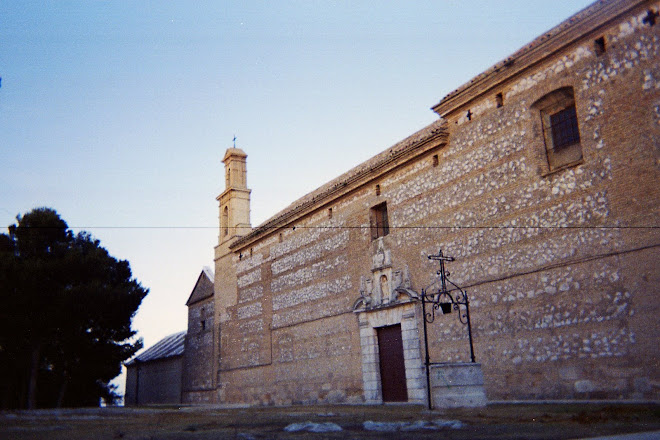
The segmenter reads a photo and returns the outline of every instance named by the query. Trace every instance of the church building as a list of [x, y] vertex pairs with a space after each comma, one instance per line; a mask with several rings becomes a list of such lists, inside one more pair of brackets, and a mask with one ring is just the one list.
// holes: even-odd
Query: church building
[[[204, 270], [188, 302], [189, 319], [183, 363], [182, 398], [184, 403], [252, 404], [426, 402], [433, 393], [434, 405], [442, 405], [434, 388], [458, 384], [455, 394], [470, 394], [474, 406], [489, 400], [558, 399], [660, 399], [660, 125], [660, 2], [656, 0], [601, 0], [582, 10], [441, 99], [433, 108], [439, 119], [298, 200], [257, 227], [251, 226], [247, 154], [233, 147], [224, 154], [225, 189], [219, 196], [219, 235], [214, 270]], [[465, 322], [465, 305], [442, 309], [426, 303], [427, 322], [420, 299], [423, 292], [437, 292], [446, 281], [456, 300], [464, 290], [469, 298], [470, 336]], [[449, 274], [440, 280], [440, 261]], [[450, 369], [466, 366], [465, 374]]]

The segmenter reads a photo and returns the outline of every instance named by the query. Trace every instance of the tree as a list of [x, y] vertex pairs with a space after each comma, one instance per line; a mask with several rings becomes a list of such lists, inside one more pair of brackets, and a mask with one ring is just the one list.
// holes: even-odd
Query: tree
[[143, 347], [131, 325], [132, 319], [148, 291], [134, 279], [128, 261], [114, 259], [89, 233], [81, 232], [75, 236], [55, 210], [48, 208], [37, 208], [17, 219], [18, 223], [9, 227], [9, 234], [0, 234], [0, 389], [1, 407], [10, 408], [98, 405], [99, 397], [111, 401], [117, 398], [109, 381], [120, 373], [122, 363]]

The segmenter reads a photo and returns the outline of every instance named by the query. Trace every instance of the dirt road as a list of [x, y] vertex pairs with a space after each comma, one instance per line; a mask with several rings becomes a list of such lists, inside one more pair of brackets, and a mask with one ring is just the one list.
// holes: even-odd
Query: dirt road
[[299, 406], [280, 408], [163, 407], [155, 408], [107, 408], [0, 412], [0, 439], [94, 440], [115, 439], [191, 440], [214, 439], [472, 439], [572, 439], [627, 433], [660, 430], [660, 404], [492, 404], [484, 408], [429, 411], [424, 407], [409, 405]]

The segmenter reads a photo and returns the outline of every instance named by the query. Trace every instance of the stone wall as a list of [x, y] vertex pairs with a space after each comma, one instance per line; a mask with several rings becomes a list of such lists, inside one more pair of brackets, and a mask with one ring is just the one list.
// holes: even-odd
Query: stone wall
[[220, 369], [221, 401], [278, 404], [326, 401], [362, 401], [362, 389], [359, 352], [360, 343], [355, 318], [350, 308], [353, 294], [351, 277], [344, 272], [349, 270], [347, 252], [349, 241], [349, 231], [329, 227], [313, 228], [309, 222], [310, 228], [302, 226], [294, 231], [281, 232], [286, 236], [280, 243], [278, 234], [246, 251], [236, 261], [238, 295], [237, 304], [226, 309], [227, 318], [222, 328]]
[[[660, 101], [657, 79], [659, 43], [657, 28], [644, 23], [646, 7], [574, 46], [567, 47], [531, 71], [469, 104], [470, 121], [465, 107], [447, 115], [451, 140], [442, 160], [454, 171], [453, 162], [461, 162], [464, 167], [440, 183], [430, 175], [419, 180], [437, 181], [437, 192], [419, 198], [431, 202], [426, 206], [415, 205], [421, 221], [456, 226], [442, 231], [442, 248], [457, 259], [450, 267], [455, 282], [469, 288], [476, 354], [482, 360], [488, 396], [495, 399], [544, 398], [658, 398], [658, 351], [650, 347], [660, 334], [653, 320], [657, 312], [657, 281], [659, 233], [650, 227], [657, 224], [659, 206], [658, 143], [660, 129], [654, 110]], [[529, 106], [546, 93], [564, 86], [574, 87], [583, 159], [580, 165], [550, 173], [548, 169], [538, 115]], [[467, 360], [467, 337], [456, 320], [445, 317], [432, 331], [434, 358], [441, 361]], [[604, 36], [608, 50], [599, 56], [595, 52], [593, 39]], [[497, 108], [495, 91], [504, 95], [504, 107]], [[405, 239], [414, 241], [419, 232], [410, 230]], [[429, 244], [424, 253], [433, 253], [437, 246]]]
[[[545, 46], [546, 58], [483, 90], [461, 89], [475, 97], [445, 113], [442, 120], [311, 194], [234, 246], [216, 248], [216, 314], [221, 337], [218, 401], [234, 403], [282, 404], [312, 402], [379, 401], [377, 377], [364, 363], [373, 358], [373, 323], [353, 313], [353, 306], [375, 274], [390, 276], [374, 295], [393, 282], [393, 274], [406, 272], [411, 288], [418, 292], [436, 279], [437, 266], [426, 258], [440, 249], [457, 259], [448, 266], [453, 281], [466, 288], [470, 297], [476, 357], [482, 365], [487, 396], [491, 399], [557, 398], [660, 398], [657, 339], [660, 234], [656, 227], [660, 212], [660, 94], [658, 26], [645, 19], [650, 9], [660, 9], [658, 2], [645, 3], [572, 42]], [[553, 171], [548, 164], [539, 113], [531, 106], [549, 92], [572, 86], [580, 131], [581, 162]], [[429, 327], [432, 362], [469, 361], [467, 332], [454, 314], [439, 317]], [[386, 202], [390, 234], [372, 241], [369, 209]], [[421, 314], [416, 319], [405, 324], [406, 335], [420, 334]], [[408, 373], [415, 395], [423, 396], [418, 373]], [[411, 352], [406, 367], [419, 372], [421, 357]], [[373, 264], [379, 252], [387, 255], [387, 267]], [[605, 40], [605, 53], [597, 53], [595, 39]], [[430, 134], [448, 130], [449, 143]], [[408, 156], [396, 156], [402, 149], [416, 152]]]
[[188, 306], [188, 328], [185, 341], [185, 349], [183, 359], [184, 370], [183, 379], [183, 403], [209, 403], [215, 400], [215, 386], [214, 377], [217, 352], [214, 351], [214, 336], [215, 322], [214, 303], [213, 296], [207, 299]]

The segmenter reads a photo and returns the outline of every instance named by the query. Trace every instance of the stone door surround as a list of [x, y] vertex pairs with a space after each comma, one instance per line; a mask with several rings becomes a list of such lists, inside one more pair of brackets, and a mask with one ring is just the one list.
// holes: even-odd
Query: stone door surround
[[365, 403], [382, 404], [382, 395], [377, 335], [376, 328], [400, 324], [401, 326], [406, 382], [408, 393], [408, 401], [415, 403], [424, 403], [426, 398], [426, 386], [421, 351], [420, 334], [416, 318], [418, 306], [412, 302], [406, 302], [383, 308], [356, 311], [358, 318], [362, 355], [362, 368]]

